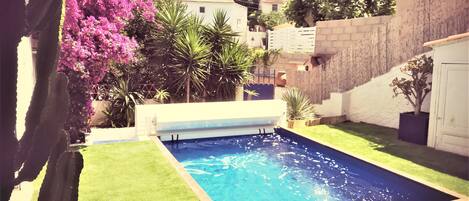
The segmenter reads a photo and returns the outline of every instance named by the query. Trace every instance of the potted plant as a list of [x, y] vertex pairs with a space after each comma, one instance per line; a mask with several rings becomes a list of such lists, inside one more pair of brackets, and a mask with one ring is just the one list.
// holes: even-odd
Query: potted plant
[[395, 97], [401, 94], [408, 100], [413, 107], [415, 111], [400, 113], [399, 124], [399, 139], [417, 144], [426, 145], [427, 141], [429, 118], [429, 113], [423, 112], [421, 110], [422, 103], [431, 90], [431, 82], [428, 80], [432, 73], [433, 67], [433, 59], [424, 55], [420, 57], [414, 58], [401, 68], [401, 72], [407, 75], [406, 78], [394, 78], [389, 86], [393, 87], [394, 97]]
[[305, 126], [306, 121], [306, 117], [310, 116], [311, 113], [313, 113], [313, 107], [309, 100], [299, 89], [295, 88], [287, 89], [282, 96], [282, 100], [286, 101], [287, 105], [288, 128], [300, 128]]

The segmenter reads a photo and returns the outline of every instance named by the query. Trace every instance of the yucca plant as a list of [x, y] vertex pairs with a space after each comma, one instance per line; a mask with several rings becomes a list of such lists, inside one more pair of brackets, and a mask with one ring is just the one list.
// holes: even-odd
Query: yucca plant
[[110, 91], [111, 105], [103, 112], [108, 118], [112, 127], [129, 127], [134, 124], [135, 106], [144, 102], [144, 96], [132, 89], [129, 83], [129, 80], [124, 78], [118, 78], [115, 84]]
[[287, 115], [288, 119], [293, 120], [302, 120], [309, 116], [314, 111], [311, 103], [308, 97], [298, 89], [296, 88], [293, 88], [286, 90], [282, 96], [282, 100], [284, 100], [287, 104]]
[[229, 19], [227, 15], [226, 11], [220, 10], [216, 10], [213, 16], [213, 20], [211, 24], [208, 26], [204, 27], [204, 34], [205, 40], [211, 44], [212, 46], [212, 52], [216, 53], [220, 52], [223, 46], [227, 44], [232, 43], [234, 42], [233, 37], [238, 36], [238, 34], [234, 32], [228, 23]]
[[174, 64], [172, 66], [175, 70], [177, 77], [174, 81], [178, 91], [185, 89], [186, 102], [190, 102], [191, 90], [192, 87], [198, 90], [203, 90], [203, 82], [205, 81], [207, 74], [206, 66], [210, 55], [210, 46], [203, 39], [198, 31], [194, 29], [190, 29], [176, 40], [175, 50], [172, 56]]
[[213, 91], [218, 99], [229, 99], [235, 97], [235, 90], [236, 86], [243, 84], [246, 80], [248, 76], [248, 71], [251, 65], [251, 61], [248, 55], [248, 49], [245, 45], [240, 45], [237, 43], [231, 43], [223, 46], [221, 52], [216, 54], [212, 66], [210, 73], [210, 79], [207, 83], [209, 86], [214, 87]]
[[155, 96], [152, 98], [159, 103], [164, 103], [170, 98], [170, 94], [167, 90], [161, 89], [157, 89], [156, 92]]

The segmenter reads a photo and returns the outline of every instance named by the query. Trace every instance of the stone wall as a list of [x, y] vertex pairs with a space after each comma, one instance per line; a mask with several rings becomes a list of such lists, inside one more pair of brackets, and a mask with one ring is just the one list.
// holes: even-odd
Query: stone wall
[[326, 54], [327, 55], [334, 54], [340, 51], [353, 45], [355, 41], [360, 41], [366, 39], [368, 34], [373, 31], [380, 27], [385, 26], [391, 20], [392, 16], [380, 16], [378, 17], [367, 17], [351, 19], [341, 20], [319, 21], [316, 24], [316, 34], [315, 53], [322, 55]]

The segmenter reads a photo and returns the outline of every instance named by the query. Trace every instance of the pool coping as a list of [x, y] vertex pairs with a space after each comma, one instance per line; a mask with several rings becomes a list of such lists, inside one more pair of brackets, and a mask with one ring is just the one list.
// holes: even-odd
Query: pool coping
[[407, 179], [411, 180], [420, 184], [434, 189], [450, 195], [456, 197], [458, 201], [469, 200], [469, 197], [454, 191], [430, 182], [424, 180], [416, 177], [408, 173], [389, 167], [386, 165], [379, 162], [370, 160], [348, 151], [337, 147], [333, 145], [326, 142], [320, 142], [308, 136], [302, 134], [292, 129], [286, 127], [280, 126], [279, 128], [283, 129], [297, 135], [329, 148], [335, 150], [352, 157], [380, 168], [403, 177]]
[[176, 171], [179, 175], [185, 182], [195, 194], [200, 201], [212, 201], [212, 200], [209, 196], [200, 186], [193, 178], [185, 169], [166, 147], [156, 136], [149, 136], [150, 140], [154, 142], [163, 155], [170, 163], [176, 170]]

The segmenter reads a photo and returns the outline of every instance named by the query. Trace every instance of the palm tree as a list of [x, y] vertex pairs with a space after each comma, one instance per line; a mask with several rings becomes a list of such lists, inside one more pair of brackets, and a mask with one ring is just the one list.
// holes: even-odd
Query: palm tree
[[227, 16], [225, 11], [217, 10], [214, 14], [212, 23], [204, 28], [204, 37], [212, 46], [211, 50], [212, 52], [207, 70], [208, 70], [209, 76], [205, 83], [206, 89], [204, 92], [206, 96], [210, 96], [213, 98], [229, 98], [233, 96], [235, 87], [245, 79], [250, 62], [247, 62], [248, 58], [247, 54], [248, 50], [237, 44], [234, 37], [239, 35], [234, 32], [228, 23], [229, 18]]
[[210, 77], [212, 86], [215, 86], [216, 97], [218, 98], [225, 99], [234, 97], [235, 87], [245, 82], [248, 75], [248, 71], [251, 64], [251, 60], [248, 55], [248, 48], [244, 45], [240, 45], [236, 43], [232, 43], [226, 45], [222, 47], [221, 52], [216, 54], [214, 62], [212, 63], [213, 67], [212, 68]]
[[204, 41], [200, 35], [200, 32], [192, 28], [188, 30], [181, 36], [177, 38], [175, 45], [175, 50], [172, 56], [174, 61], [172, 66], [175, 70], [177, 77], [175, 81], [176, 86], [178, 91], [184, 87], [186, 91], [186, 102], [190, 102], [191, 83], [195, 89], [200, 90], [203, 88], [203, 82], [205, 81], [207, 73], [206, 67], [210, 53], [210, 46]]
[[204, 36], [208, 43], [212, 44], [212, 52], [215, 53], [219, 53], [224, 45], [234, 42], [233, 37], [238, 36], [238, 34], [234, 32], [228, 23], [229, 19], [226, 15], [226, 11], [221, 10], [217, 10], [214, 14], [212, 23], [204, 28]]

